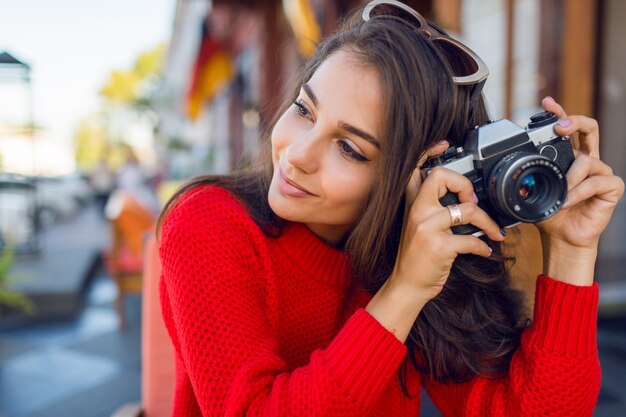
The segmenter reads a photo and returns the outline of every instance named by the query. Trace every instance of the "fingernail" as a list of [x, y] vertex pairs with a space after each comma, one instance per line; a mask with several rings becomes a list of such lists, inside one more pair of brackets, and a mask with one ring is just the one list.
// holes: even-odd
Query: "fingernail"
[[506, 234], [507, 234], [505, 229], [504, 228], [500, 228], [500, 232], [502, 236], [506, 236]]
[[478, 195], [477, 197], [476, 193], [473, 193], [473, 202], [476, 204], [478, 204], [479, 200]]
[[555, 100], [550, 96], [546, 96], [545, 99], [551, 101], [551, 102], [555, 102]]
[[570, 126], [571, 122], [569, 119], [563, 119], [556, 123], [560, 126], [564, 128]]
[[490, 253], [490, 257], [493, 253], [493, 249], [490, 247], [488, 247]]
[[438, 145], [441, 145], [448, 144], [448, 141], [446, 140], [442, 140], [438, 142]]

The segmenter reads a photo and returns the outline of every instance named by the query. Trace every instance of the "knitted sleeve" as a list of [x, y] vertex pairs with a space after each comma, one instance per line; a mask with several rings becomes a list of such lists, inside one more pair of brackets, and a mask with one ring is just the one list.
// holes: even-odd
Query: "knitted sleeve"
[[513, 356], [508, 376], [501, 379], [489, 379], [478, 377], [464, 384], [439, 384], [425, 377], [424, 384], [429, 394], [444, 416], [486, 417], [505, 416], [591, 416], [599, 394], [601, 374], [596, 341], [596, 323], [598, 299], [598, 285], [583, 287], [571, 285], [539, 275], [536, 291], [534, 322], [522, 335], [521, 346]]
[[364, 310], [357, 310], [326, 348], [314, 351], [307, 365], [294, 369], [287, 368], [266, 313], [267, 303], [264, 282], [264, 260], [257, 241], [262, 238], [261, 233], [237, 203], [221, 190], [210, 192], [208, 198], [204, 190], [185, 199], [170, 212], [163, 225], [160, 243], [160, 253], [163, 269], [161, 292], [164, 319], [178, 356], [177, 371], [177, 391], [173, 415], [195, 415], [199, 409], [203, 415], [220, 416], [299, 416], [364, 416], [393, 377], [406, 353], [406, 347]]

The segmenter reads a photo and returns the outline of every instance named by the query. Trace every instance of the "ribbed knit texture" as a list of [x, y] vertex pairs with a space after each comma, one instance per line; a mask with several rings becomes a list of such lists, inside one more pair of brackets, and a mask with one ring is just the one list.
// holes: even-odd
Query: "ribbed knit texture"
[[[164, 319], [177, 353], [177, 376], [173, 416], [418, 416], [421, 375], [411, 368], [408, 373], [409, 398], [401, 392], [397, 371], [406, 354], [406, 347], [363, 309], [371, 298], [351, 279], [345, 254], [327, 245], [301, 224], [288, 224], [280, 238], [267, 237], [250, 218], [241, 204], [226, 191], [217, 187], [204, 186], [187, 193], [169, 213], [162, 227], [160, 254], [163, 266], [161, 297]], [[590, 416], [598, 394], [600, 377], [595, 338], [597, 287], [575, 287], [540, 276], [538, 283], [534, 324], [523, 335], [522, 346], [514, 356], [509, 376], [498, 380], [475, 378], [468, 383], [444, 385], [425, 379], [425, 385], [434, 401], [446, 416]]]

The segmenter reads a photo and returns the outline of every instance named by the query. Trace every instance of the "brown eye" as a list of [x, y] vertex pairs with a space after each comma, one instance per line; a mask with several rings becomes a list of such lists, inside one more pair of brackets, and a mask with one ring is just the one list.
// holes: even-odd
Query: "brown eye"
[[310, 119], [311, 115], [309, 111], [304, 104], [300, 101], [297, 100], [292, 103], [295, 107], [295, 109], [299, 116]]
[[362, 162], [368, 161], [369, 160], [354, 150], [346, 141], [342, 140], [341, 139], [338, 143], [339, 148], [341, 153], [357, 161]]

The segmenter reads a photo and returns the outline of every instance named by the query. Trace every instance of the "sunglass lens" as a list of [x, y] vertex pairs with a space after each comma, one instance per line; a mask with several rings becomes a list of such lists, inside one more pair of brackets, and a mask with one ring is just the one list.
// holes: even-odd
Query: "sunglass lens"
[[479, 69], [476, 61], [471, 56], [452, 41], [445, 38], [437, 38], [432, 40], [446, 57], [448, 61], [454, 76], [459, 77], [463, 77], [475, 74]]

